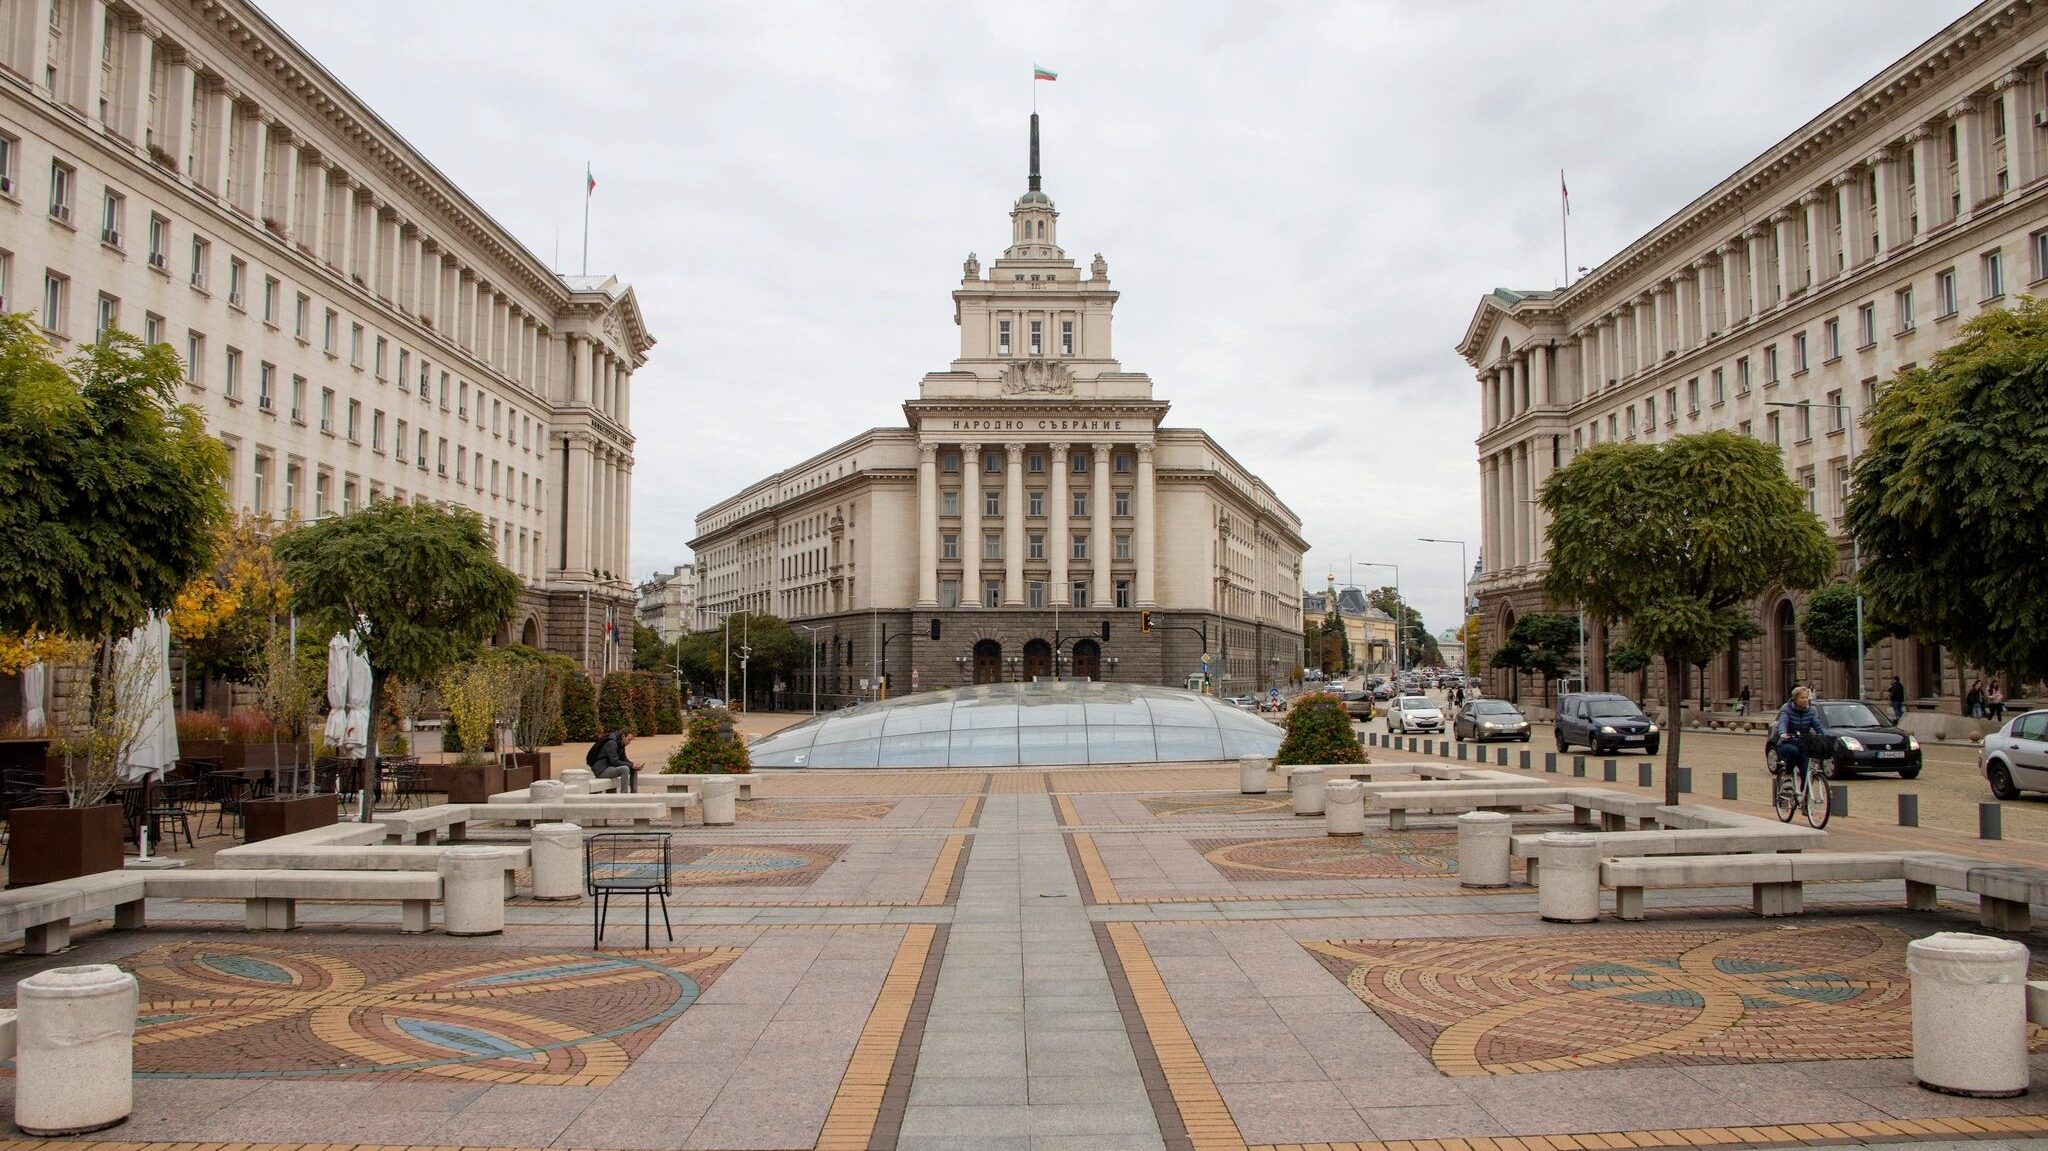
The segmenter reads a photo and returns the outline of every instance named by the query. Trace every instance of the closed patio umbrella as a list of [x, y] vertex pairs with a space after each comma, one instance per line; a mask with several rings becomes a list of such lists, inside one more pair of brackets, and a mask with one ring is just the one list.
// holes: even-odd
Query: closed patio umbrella
[[179, 748], [172, 703], [169, 666], [170, 631], [166, 617], [154, 614], [123, 642], [119, 659], [147, 661], [148, 669], [139, 691], [140, 699], [122, 702], [121, 706], [135, 706], [145, 710], [134, 747], [122, 766], [123, 776], [132, 781], [146, 778], [160, 780], [177, 760]]
[[348, 692], [352, 658], [352, 653], [348, 637], [338, 633], [330, 639], [327, 673], [327, 700], [329, 711], [323, 733], [325, 744], [337, 749], [343, 748], [347, 739], [348, 705]]
[[47, 685], [47, 669], [45, 664], [38, 662], [27, 667], [23, 672], [21, 685], [23, 697], [24, 723], [27, 731], [31, 735], [44, 733], [48, 724], [44, 706]]
[[341, 746], [345, 755], [354, 758], [362, 758], [368, 754], [367, 740], [373, 679], [370, 664], [363, 652], [360, 638], [351, 631], [350, 643], [349, 673], [346, 694], [346, 730]]

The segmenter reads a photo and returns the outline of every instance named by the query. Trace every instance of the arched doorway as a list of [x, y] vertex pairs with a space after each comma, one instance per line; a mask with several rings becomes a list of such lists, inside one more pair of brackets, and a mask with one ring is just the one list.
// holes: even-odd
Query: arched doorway
[[1072, 673], [1075, 677], [1096, 681], [1100, 679], [1100, 646], [1095, 640], [1087, 639], [1075, 643], [1072, 652]]
[[529, 617], [522, 628], [520, 643], [529, 647], [539, 647], [539, 640], [537, 622], [534, 618]]
[[1738, 699], [1745, 682], [1743, 677], [1740, 640], [1732, 643], [1725, 656], [1724, 694], [1731, 700]]
[[1037, 677], [1049, 678], [1053, 675], [1051, 646], [1044, 640], [1035, 638], [1026, 643], [1023, 650], [1023, 680], [1028, 683]]
[[1776, 645], [1777, 677], [1772, 705], [1788, 698], [1797, 680], [1798, 668], [1797, 632], [1795, 610], [1791, 601], [1781, 601], [1775, 612], [1772, 631]]
[[1000, 643], [992, 639], [984, 639], [975, 644], [973, 650], [974, 684], [996, 683], [1001, 681], [1001, 667], [1002, 649]]

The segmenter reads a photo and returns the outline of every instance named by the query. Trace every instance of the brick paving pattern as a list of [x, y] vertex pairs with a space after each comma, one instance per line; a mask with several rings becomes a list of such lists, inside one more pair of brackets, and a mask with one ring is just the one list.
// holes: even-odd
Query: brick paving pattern
[[1431, 877], [1453, 877], [1457, 872], [1455, 832], [1420, 832], [1369, 835], [1355, 838], [1311, 837], [1244, 840], [1220, 839], [1194, 839], [1191, 844], [1226, 878], [1251, 881]]
[[1211, 799], [1194, 799], [1165, 796], [1150, 796], [1140, 801], [1146, 810], [1158, 818], [1185, 818], [1238, 815], [1278, 815], [1291, 813], [1291, 801], [1285, 796], [1247, 796]]

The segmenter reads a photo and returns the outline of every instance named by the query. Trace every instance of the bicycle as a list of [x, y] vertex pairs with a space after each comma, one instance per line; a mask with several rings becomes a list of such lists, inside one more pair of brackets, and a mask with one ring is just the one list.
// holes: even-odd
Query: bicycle
[[[1823, 753], [1811, 748], [1803, 748], [1803, 765], [1796, 769], [1786, 768], [1774, 745], [1772, 758], [1775, 767], [1773, 788], [1775, 813], [1782, 822], [1790, 823], [1796, 814], [1803, 814], [1807, 823], [1816, 830], [1825, 828], [1831, 813], [1831, 792]], [[1789, 771], [1791, 775], [1790, 784], [1778, 777]]]

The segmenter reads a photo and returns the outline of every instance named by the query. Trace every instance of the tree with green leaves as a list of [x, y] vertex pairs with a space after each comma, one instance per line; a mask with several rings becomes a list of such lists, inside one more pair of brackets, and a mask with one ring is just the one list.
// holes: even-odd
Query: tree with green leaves
[[1847, 509], [1847, 525], [1860, 543], [1866, 609], [1909, 633], [1948, 647], [1964, 663], [2001, 672], [2014, 682], [2048, 680], [2048, 515], [2048, 303], [2024, 296], [2013, 307], [1987, 309], [1960, 327], [1955, 342], [1934, 354], [1927, 366], [1901, 372], [1882, 389], [1865, 423], [1868, 441], [1859, 452]]
[[149, 345], [114, 331], [60, 365], [55, 350], [25, 314], [0, 315], [0, 540], [0, 633], [55, 633], [100, 643], [140, 626], [151, 612], [168, 610], [181, 588], [213, 564], [230, 513], [222, 481], [227, 477], [227, 450], [207, 432], [200, 410], [177, 399], [184, 372], [169, 345]]
[[[381, 699], [390, 676], [421, 683], [436, 683], [445, 669], [476, 655], [480, 645], [512, 616], [520, 589], [519, 578], [496, 559], [494, 545], [480, 516], [467, 509], [394, 501], [379, 501], [345, 516], [319, 521], [283, 535], [274, 544], [304, 628], [316, 637], [358, 629], [372, 673], [372, 700]], [[368, 733], [371, 778], [375, 778], [377, 708], [372, 707]]]
[[1276, 755], [1276, 763], [1283, 765], [1363, 763], [1367, 757], [1351, 727], [1351, 720], [1343, 704], [1329, 694], [1311, 694], [1297, 700], [1289, 711], [1284, 724], [1286, 734]]
[[1841, 663], [1849, 663], [1890, 632], [1874, 618], [1866, 603], [1863, 624], [1863, 639], [1860, 645], [1857, 640], [1857, 591], [1854, 583], [1844, 581], [1830, 584], [1815, 590], [1806, 597], [1799, 623], [1801, 634], [1813, 649], [1828, 659]]
[[637, 670], [656, 670], [666, 668], [671, 665], [674, 646], [663, 641], [658, 633], [637, 621], [634, 625], [633, 656], [633, 667]]
[[1517, 619], [1509, 634], [1509, 645], [1518, 646], [1522, 653], [1520, 668], [1538, 675], [1543, 679], [1545, 703], [1549, 702], [1553, 683], [1568, 671], [1576, 668], [1578, 661], [1579, 629], [1577, 617], [1558, 614], [1534, 613]]
[[1665, 799], [1676, 804], [1687, 667], [1725, 651], [1747, 626], [1738, 609], [1773, 588], [1806, 589], [1825, 580], [1837, 561], [1833, 544], [1773, 447], [1746, 436], [1719, 431], [1675, 437], [1662, 443], [1608, 443], [1589, 448], [1545, 481], [1539, 499], [1551, 522], [1544, 589], [1553, 602], [1582, 603], [1589, 614], [1625, 625], [1631, 644], [1661, 659], [1666, 677]]

